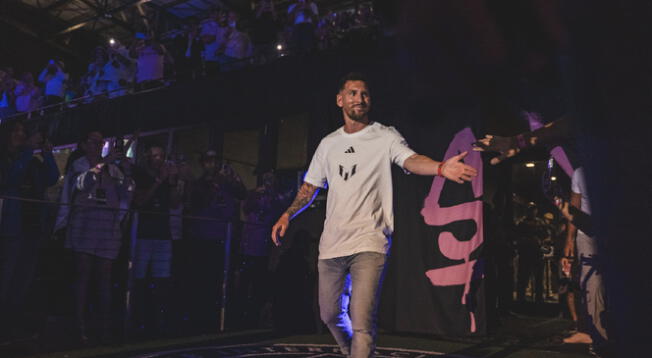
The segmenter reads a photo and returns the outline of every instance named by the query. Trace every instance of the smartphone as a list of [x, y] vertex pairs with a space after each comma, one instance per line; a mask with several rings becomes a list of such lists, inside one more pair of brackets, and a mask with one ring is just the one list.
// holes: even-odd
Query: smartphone
[[117, 150], [124, 151], [124, 138], [121, 136], [117, 136], [114, 142], [114, 148]]

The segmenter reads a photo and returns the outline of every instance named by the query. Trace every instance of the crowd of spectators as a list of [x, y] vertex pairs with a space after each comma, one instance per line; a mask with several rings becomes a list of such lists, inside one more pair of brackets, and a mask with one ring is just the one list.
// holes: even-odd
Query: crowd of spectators
[[374, 36], [379, 24], [370, 3], [364, 3], [350, 9], [321, 13], [315, 0], [295, 0], [284, 11], [277, 9], [274, 0], [259, 0], [254, 4], [252, 14], [244, 19], [235, 11], [223, 8], [210, 10], [206, 19], [192, 19], [183, 27], [160, 34], [136, 33], [133, 39], [122, 43], [115, 39], [96, 47], [86, 72], [79, 77], [70, 76], [62, 59], [52, 59], [44, 67], [35, 81], [32, 73], [28, 72], [16, 76], [12, 68], [0, 68], [0, 119], [19, 113], [29, 113], [48, 106], [64, 103], [69, 107], [103, 98], [113, 98], [137, 91], [167, 85], [175, 81], [189, 80], [223, 71], [229, 71], [252, 65], [263, 64], [280, 57], [290, 55], [300, 55], [336, 47], [357, 36]]
[[[69, 156], [66, 168], [60, 173], [52, 153], [52, 145], [37, 131], [30, 131], [19, 121], [9, 121], [1, 125], [2, 145], [0, 153], [0, 313], [0, 341], [7, 343], [35, 336], [45, 323], [42, 317], [31, 320], [22, 319], [35, 308], [28, 307], [29, 295], [37, 285], [53, 300], [68, 296], [72, 307], [73, 337], [78, 343], [112, 342], [123, 318], [129, 322], [127, 335], [132, 338], [178, 334], [184, 326], [195, 333], [217, 332], [225, 278], [233, 281], [229, 310], [232, 328], [261, 327], [264, 306], [271, 304], [270, 281], [271, 227], [274, 219], [290, 202], [294, 186], [281, 186], [276, 173], [268, 171], [259, 175], [259, 185], [248, 190], [235, 170], [212, 150], [204, 151], [199, 160], [200, 175], [194, 176], [184, 155], [171, 155], [158, 143], [139, 143], [137, 134], [128, 141], [120, 137], [108, 142], [98, 130], [87, 133]], [[69, 284], [58, 284], [59, 288], [46, 289], [39, 280], [45, 273], [39, 255], [54, 242], [61, 243], [61, 252], [66, 252], [73, 272]], [[115, 290], [116, 285], [130, 291], [129, 318], [116, 309], [116, 301], [123, 308], [124, 302]], [[61, 178], [62, 183], [56, 206], [46, 201], [45, 192]], [[138, 161], [126, 156], [128, 149], [138, 147]], [[56, 258], [59, 266], [66, 261], [63, 255]], [[129, 267], [128, 279], [119, 274]]]

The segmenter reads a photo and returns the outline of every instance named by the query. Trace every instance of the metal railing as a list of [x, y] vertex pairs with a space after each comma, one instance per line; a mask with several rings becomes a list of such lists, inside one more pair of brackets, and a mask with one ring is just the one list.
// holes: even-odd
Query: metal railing
[[[42, 210], [47, 208], [52, 209], [64, 206], [85, 210], [99, 210], [125, 214], [120, 221], [132, 221], [127, 230], [122, 230], [123, 244], [121, 250], [128, 250], [127, 259], [125, 263], [127, 275], [125, 284], [124, 299], [122, 305], [124, 312], [122, 319], [125, 339], [129, 338], [130, 328], [133, 322], [134, 276], [135, 257], [137, 240], [141, 239], [138, 234], [139, 216], [144, 214], [164, 216], [170, 218], [174, 217], [186, 220], [196, 220], [209, 221], [219, 224], [225, 224], [226, 230], [223, 242], [216, 237], [215, 243], [223, 246], [223, 266], [217, 268], [216, 277], [220, 277], [219, 284], [216, 288], [219, 293], [219, 305], [216, 310], [219, 320], [214, 327], [218, 332], [224, 332], [229, 326], [227, 320], [231, 307], [232, 293], [230, 292], [233, 262], [232, 257], [234, 234], [232, 221], [214, 217], [193, 215], [179, 214], [157, 211], [128, 208], [110, 207], [106, 205], [96, 204], [62, 203], [45, 200], [6, 195], [0, 195], [0, 213], [4, 213], [3, 207], [12, 201], [18, 201], [25, 204], [31, 204], [42, 205], [37, 209]], [[50, 228], [42, 227], [40, 232], [53, 232]], [[252, 222], [243, 222], [248, 225], [266, 225]], [[5, 217], [0, 216], [0, 225]], [[188, 237], [182, 237], [181, 240], [188, 240]], [[7, 253], [3, 253], [2, 257], [6, 257]], [[123, 239], [128, 235], [128, 241]], [[174, 314], [181, 314], [179, 311]], [[54, 233], [49, 236], [54, 237]]]

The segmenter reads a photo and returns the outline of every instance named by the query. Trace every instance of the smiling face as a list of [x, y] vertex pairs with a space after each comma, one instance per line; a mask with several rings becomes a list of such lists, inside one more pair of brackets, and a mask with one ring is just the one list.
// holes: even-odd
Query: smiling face
[[337, 95], [337, 105], [342, 109], [345, 119], [347, 119], [359, 122], [368, 122], [368, 116], [371, 106], [371, 99], [369, 91], [365, 82], [360, 80], [346, 81], [343, 87]]

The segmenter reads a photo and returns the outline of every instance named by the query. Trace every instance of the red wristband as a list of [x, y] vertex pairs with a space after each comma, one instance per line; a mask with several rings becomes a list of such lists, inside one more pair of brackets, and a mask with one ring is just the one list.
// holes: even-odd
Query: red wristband
[[437, 169], [437, 175], [441, 177], [443, 177], [442, 173], [442, 169], [446, 161], [445, 159], [444, 161], [440, 162], [440, 163]]

